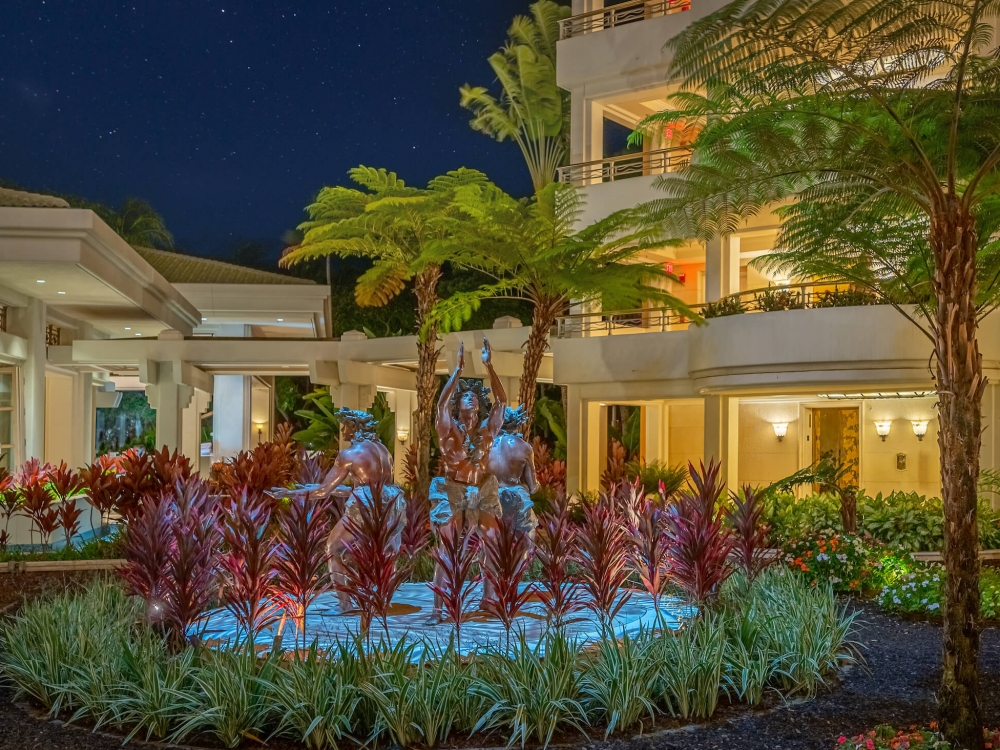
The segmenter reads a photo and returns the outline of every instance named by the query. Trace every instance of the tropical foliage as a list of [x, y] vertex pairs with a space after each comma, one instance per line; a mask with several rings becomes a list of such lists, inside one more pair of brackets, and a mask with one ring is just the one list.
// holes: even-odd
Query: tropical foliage
[[945, 516], [950, 529], [944, 552], [949, 574], [944, 636], [947, 652], [939, 696], [943, 732], [949, 741], [978, 750], [982, 745], [978, 676], [978, 572], [976, 514], [984, 378], [977, 340], [978, 323], [993, 310], [997, 297], [996, 232], [1000, 218], [996, 168], [1000, 160], [1000, 134], [990, 126], [1000, 114], [1000, 85], [993, 53], [996, 4], [965, 0], [943, 6], [932, 0], [738, 0], [695, 22], [668, 43], [672, 60], [668, 76], [680, 81], [681, 91], [670, 98], [668, 110], [649, 118], [640, 126], [647, 131], [668, 122], [700, 128], [689, 166], [658, 181], [667, 196], [649, 206], [650, 214], [677, 236], [705, 239], [737, 231], [743, 220], [776, 205], [783, 221], [774, 255], [760, 261], [794, 276], [853, 284], [894, 305], [923, 331], [931, 343], [940, 419], [941, 467]]
[[426, 188], [409, 187], [395, 173], [361, 166], [351, 170], [350, 177], [361, 189], [338, 186], [323, 188], [307, 209], [310, 218], [299, 227], [305, 234], [301, 243], [286, 249], [281, 261], [285, 267], [330, 255], [361, 258], [371, 262], [371, 267], [359, 277], [355, 289], [355, 299], [362, 307], [379, 307], [397, 297], [410, 283], [415, 296], [419, 331], [417, 376], [417, 406], [412, 433], [418, 456], [417, 475], [420, 493], [425, 495], [430, 476], [431, 417], [436, 390], [435, 370], [438, 351], [437, 336], [439, 321], [430, 314], [439, 300], [437, 287], [442, 275], [442, 265], [448, 258], [440, 253], [440, 241], [455, 234], [463, 219], [451, 206], [457, 189], [485, 182], [485, 177], [479, 172], [463, 169], [432, 179]]
[[539, 0], [530, 6], [530, 16], [516, 16], [508, 32], [508, 41], [502, 49], [491, 56], [488, 61], [503, 89], [498, 99], [484, 87], [466, 85], [460, 88], [462, 106], [472, 111], [475, 115], [470, 123], [473, 128], [500, 141], [514, 140], [521, 149], [535, 190], [540, 190], [555, 179], [557, 167], [565, 162], [569, 149], [569, 94], [556, 85], [556, 46], [559, 36], [559, 21], [569, 15], [570, 9], [549, 0]]

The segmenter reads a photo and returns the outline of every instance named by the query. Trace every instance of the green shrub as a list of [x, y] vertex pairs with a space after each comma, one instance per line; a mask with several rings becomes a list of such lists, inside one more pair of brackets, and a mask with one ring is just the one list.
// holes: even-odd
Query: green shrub
[[774, 288], [761, 291], [754, 296], [753, 303], [754, 308], [762, 312], [783, 311], [804, 308], [804, 301], [801, 295], [796, 291], [779, 288]]
[[747, 309], [744, 305], [742, 298], [737, 295], [724, 297], [715, 302], [708, 303], [701, 310], [703, 318], [707, 319], [737, 315], [746, 313]]
[[[878, 596], [878, 603], [884, 609], [892, 612], [918, 614], [934, 617], [940, 617], [943, 598], [943, 587], [946, 576], [944, 567], [939, 564], [916, 561], [911, 558], [895, 567]], [[981, 610], [984, 619], [1000, 619], [1000, 571], [992, 567], [983, 566], [980, 576]]]
[[814, 306], [818, 308], [847, 307], [873, 305], [880, 304], [880, 299], [870, 291], [859, 289], [836, 290], [819, 293]]
[[[861, 494], [858, 500], [857, 513], [858, 533], [869, 535], [879, 541], [911, 551], [937, 551], [943, 548], [943, 506], [940, 498], [930, 498], [914, 493], [895, 492], [885, 496], [880, 493], [872, 497]], [[770, 500], [768, 520], [772, 528], [772, 537], [777, 543], [828, 530], [843, 532], [839, 511], [839, 500], [832, 494], [814, 494], [799, 499], [788, 493], [778, 493]], [[988, 500], [980, 499], [978, 517], [980, 544], [983, 549], [1000, 549], [1000, 513], [993, 510]]]
[[665, 462], [657, 460], [649, 463], [638, 461], [631, 461], [626, 466], [626, 477], [631, 480], [639, 477], [646, 495], [658, 494], [661, 482], [663, 484], [665, 496], [670, 497], [679, 491], [688, 480], [688, 469], [682, 465], [670, 466]]

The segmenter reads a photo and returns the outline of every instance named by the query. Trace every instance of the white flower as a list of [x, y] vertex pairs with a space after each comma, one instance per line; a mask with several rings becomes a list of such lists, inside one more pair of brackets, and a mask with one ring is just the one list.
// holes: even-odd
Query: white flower
[[925, 605], [928, 603], [928, 599], [927, 598], [923, 598], [920, 603]]
[[829, 556], [822, 552], [817, 554], [816, 559], [817, 561], [822, 562], [829, 560]]
[[937, 603], [935, 603], [930, 605], [926, 608], [929, 610], [934, 610], [938, 609], [940, 605]]
[[898, 605], [899, 604], [901, 604], [901, 600], [898, 597], [894, 596], [893, 598], [893, 602]]

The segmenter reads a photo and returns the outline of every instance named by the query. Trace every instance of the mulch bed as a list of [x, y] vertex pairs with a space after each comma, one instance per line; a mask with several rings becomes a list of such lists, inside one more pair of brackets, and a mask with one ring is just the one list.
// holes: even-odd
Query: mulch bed
[[[884, 722], [904, 728], [912, 724], [925, 725], [935, 718], [934, 694], [940, 675], [941, 630], [939, 624], [907, 621], [882, 614], [873, 604], [861, 604], [856, 636], [867, 664], [846, 670], [841, 683], [810, 702], [795, 702], [759, 711], [725, 708], [710, 722], [602, 742], [581, 740], [578, 745], [613, 750], [704, 750], [739, 748], [743, 750], [832, 750], [840, 733], [855, 734]], [[120, 738], [91, 734], [85, 730], [39, 719], [11, 703], [12, 690], [0, 686], [0, 750], [34, 748], [57, 750], [114, 750], [121, 747]], [[1000, 692], [989, 688], [1000, 680], [1000, 630], [989, 628], [984, 631], [982, 691], [986, 724], [1000, 726]], [[30, 583], [37, 591], [56, 587], [58, 581]], [[484, 743], [490, 747], [503, 744], [501, 737], [489, 737]], [[565, 735], [558, 744], [573, 740], [573, 735]], [[463, 738], [457, 737], [458, 743], [469, 748]], [[0, 593], [6, 584], [0, 580]], [[22, 590], [30, 587], [25, 581]]]
[[41, 598], [48, 598], [56, 594], [82, 588], [96, 577], [109, 575], [106, 571], [73, 571], [69, 572], [52, 572], [0, 573], [0, 616], [10, 614], [17, 610], [23, 602]]

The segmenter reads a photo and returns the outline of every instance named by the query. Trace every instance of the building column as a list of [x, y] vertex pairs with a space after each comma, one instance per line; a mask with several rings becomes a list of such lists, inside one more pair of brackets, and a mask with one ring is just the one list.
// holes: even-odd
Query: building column
[[26, 358], [21, 370], [23, 381], [22, 399], [23, 429], [20, 433], [23, 449], [15, 448], [15, 458], [18, 463], [33, 458], [44, 459], [45, 441], [45, 376], [47, 353], [45, 340], [46, 322], [46, 305], [42, 300], [30, 299], [25, 307], [9, 309], [8, 332], [26, 339]]
[[740, 292], [740, 238], [734, 235], [716, 236], [706, 244], [705, 298], [707, 302], [715, 302], [722, 298]]
[[250, 434], [251, 380], [250, 376], [232, 375], [215, 375], [214, 379], [213, 394], [213, 458], [217, 461], [232, 457], [250, 446]]
[[405, 457], [411, 438], [412, 414], [416, 407], [416, 392], [402, 389], [387, 391], [387, 399], [390, 409], [394, 412], [395, 432], [391, 448], [394, 458], [394, 477], [397, 483], [402, 484], [405, 480]]
[[[603, 130], [604, 110], [603, 106], [585, 97], [582, 91], [574, 91], [571, 96], [571, 123], [570, 164], [578, 164], [603, 159], [603, 144], [604, 134]], [[595, 184], [601, 181], [594, 180]]]
[[183, 410], [182, 423], [181, 452], [190, 459], [193, 467], [199, 467], [201, 455], [201, 415], [206, 411], [211, 398], [210, 394], [200, 389], [194, 389], [193, 397], [188, 407]]
[[710, 395], [704, 397], [704, 460], [707, 465], [711, 459], [721, 464], [720, 477], [729, 489], [736, 490], [738, 486], [738, 478], [739, 398], [728, 396]]
[[194, 393], [194, 388], [181, 382], [181, 373], [174, 371], [180, 364], [173, 362], [157, 362], [155, 382], [146, 386], [146, 394], [150, 404], [156, 410], [156, 449], [165, 447], [170, 451], [182, 451], [183, 414], [190, 404]]
[[567, 494], [571, 495], [579, 493], [584, 484], [585, 458], [586, 447], [584, 437], [584, 431], [586, 423], [584, 402], [580, 399], [580, 387], [571, 385], [567, 387], [566, 434], [567, 451], [566, 464], [566, 472]]
[[668, 435], [668, 406], [662, 402], [655, 402], [641, 406], [641, 443], [640, 458], [648, 464], [657, 461], [666, 461], [669, 454]]
[[[1000, 422], [1000, 386], [993, 384], [988, 384], [984, 393], [982, 407], [982, 438], [980, 456], [980, 470], [997, 470], [1000, 466]], [[1000, 497], [995, 493], [988, 493], [994, 509], [1000, 508]], [[930, 433], [924, 440], [931, 439]]]

